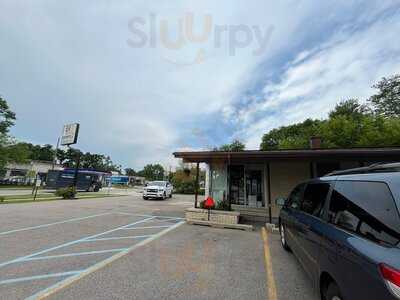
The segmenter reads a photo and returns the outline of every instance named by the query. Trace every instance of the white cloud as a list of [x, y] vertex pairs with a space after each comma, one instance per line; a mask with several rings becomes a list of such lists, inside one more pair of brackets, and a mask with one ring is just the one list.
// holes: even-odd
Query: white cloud
[[[277, 83], [264, 86], [263, 91], [264, 101], [255, 108], [246, 109], [240, 112], [246, 125], [239, 131], [247, 138], [247, 147], [252, 148], [258, 148], [262, 135], [273, 128], [305, 120], [307, 118], [323, 118], [339, 101], [350, 98], [358, 98], [363, 101], [375, 91], [370, 87], [382, 77], [400, 72], [400, 44], [395, 42], [400, 29], [399, 14], [375, 22], [362, 29], [355, 31], [342, 31], [335, 34], [325, 43], [314, 48], [304, 50], [289, 64]], [[260, 109], [263, 113], [260, 119]]]

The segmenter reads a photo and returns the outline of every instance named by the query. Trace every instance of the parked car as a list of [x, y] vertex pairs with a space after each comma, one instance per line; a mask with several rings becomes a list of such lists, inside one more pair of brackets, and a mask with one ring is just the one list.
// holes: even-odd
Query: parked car
[[150, 182], [144, 187], [143, 194], [143, 199], [148, 200], [146, 199], [152, 198], [156, 198], [156, 199], [160, 198], [165, 200], [167, 197], [172, 198], [173, 188], [173, 187], [169, 182], [165, 181], [152, 181], [154, 182]]
[[318, 292], [323, 300], [358, 299], [400, 299], [400, 172], [377, 173], [330, 176], [308, 181], [295, 187], [280, 212], [279, 225], [282, 245], [284, 249], [291, 250], [312, 280], [314, 287]]

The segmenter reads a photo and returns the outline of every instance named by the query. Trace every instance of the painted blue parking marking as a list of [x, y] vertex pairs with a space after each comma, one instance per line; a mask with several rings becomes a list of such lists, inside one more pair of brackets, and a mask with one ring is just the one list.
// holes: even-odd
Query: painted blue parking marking
[[106, 241], [113, 240], [130, 239], [136, 239], [152, 237], [154, 235], [143, 235], [139, 236], [130, 236], [116, 237], [102, 238], [90, 239], [83, 241], [85, 242], [89, 242]]
[[35, 300], [39, 298], [41, 299], [48, 296], [52, 294], [56, 291], [61, 289], [78, 280], [98, 270], [119, 258], [148, 243], [175, 229], [185, 223], [185, 221], [181, 221], [181, 222], [174, 224], [168, 228], [163, 230], [157, 234], [152, 236], [152, 237], [144, 240], [139, 243], [132, 246], [128, 250], [115, 255], [90, 267], [81, 273], [74, 275], [59, 282], [25, 299], [26, 300]]
[[9, 279], [1, 281], [0, 280], [0, 285], [6, 284], [17, 283], [22, 282], [35, 280], [52, 278], [57, 277], [63, 277], [67, 276], [76, 275], [81, 273], [85, 270], [82, 270], [78, 271], [72, 271], [60, 273], [55, 273], [51, 274], [41, 275], [26, 277], [17, 278], [13, 279]]
[[124, 228], [137, 224], [143, 223], [155, 218], [156, 217], [150, 217], [145, 219], [125, 225], [114, 229], [108, 230], [108, 231], [97, 234], [73, 241], [40, 251], [29, 255], [18, 258], [15, 259], [10, 261], [4, 262], [0, 264], [0, 268], [11, 264], [21, 262], [28, 258], [29, 258], [53, 251], [58, 249], [77, 244], [81, 242], [89, 239], [96, 238], [103, 235], [117, 231], [123, 228]]
[[0, 236], [7, 235], [14, 233], [44, 228], [56, 225], [62, 224], [79, 221], [97, 217], [108, 215], [113, 213], [102, 213], [104, 214], [91, 215], [89, 216], [76, 218], [65, 220], [52, 223], [45, 224], [34, 226], [17, 229], [7, 231], [3, 232], [0, 232]]
[[[90, 273], [91, 273], [121, 257], [141, 246], [174, 229], [184, 223], [181, 218], [168, 217], [149, 215], [139, 215], [126, 213], [122, 215], [128, 215], [142, 218], [142, 219], [107, 231], [68, 242], [54, 247], [49, 248], [21, 257], [8, 261], [0, 263], [0, 268], [13, 264], [37, 261], [55, 260], [61, 258], [83, 256], [88, 256], [98, 254], [112, 254], [107, 258], [100, 260], [97, 258], [93, 265], [86, 269], [74, 271], [36, 275], [32, 276], [7, 279], [0, 281], [0, 285], [4, 285], [42, 279], [62, 277], [56, 284], [37, 293], [26, 299], [30, 300], [35, 299], [66, 285], [67, 283], [75, 281]], [[50, 255], [43, 256], [43, 255], [56, 250], [72, 246], [89, 242], [116, 241], [124, 239], [141, 240], [129, 247], [123, 248], [107, 249], [69, 253]], [[131, 230], [134, 229], [161, 229], [158, 233], [146, 235], [118, 236], [104, 237], [105, 235], [123, 230]], [[52, 225], [72, 222], [104, 215], [112, 214], [114, 213], [106, 213], [97, 215], [89, 216], [82, 218], [76, 218], [49, 224], [45, 224], [33, 227], [28, 227], [15, 230], [13, 232], [28, 230], [52, 226]], [[171, 225], [158, 225], [150, 226], [153, 221], [165, 222], [171, 222]], [[5, 233], [12, 233], [12, 231], [4, 232]]]
[[24, 259], [24, 262], [31, 261], [45, 260], [50, 259], [54, 259], [61, 258], [78, 256], [89, 255], [102, 254], [120, 252], [125, 251], [129, 248], [121, 248], [117, 249], [101, 250], [95, 251], [81, 252], [64, 254], [48, 256], [35, 257]]
[[177, 217], [165, 216], [157, 216], [142, 214], [138, 214], [122, 212], [116, 212], [114, 213], [125, 215], [135, 216], [144, 217], [154, 217], [158, 219], [165, 219], [180, 220], [184, 220], [184, 218]]
[[159, 226], [154, 226], [138, 227], [130, 227], [122, 229], [123, 230], [128, 230], [143, 229], [151, 229], [166, 228], [170, 227], [172, 225], [163, 225]]

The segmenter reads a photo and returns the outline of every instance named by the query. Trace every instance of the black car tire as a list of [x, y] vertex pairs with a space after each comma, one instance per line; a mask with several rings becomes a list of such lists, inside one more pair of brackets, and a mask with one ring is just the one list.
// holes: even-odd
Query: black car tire
[[287, 243], [286, 234], [286, 230], [283, 224], [280, 224], [279, 230], [280, 234], [281, 244], [284, 250], [288, 251], [289, 252], [291, 251], [289, 245]]
[[143, 195], [143, 199], [146, 200], [149, 198], [144, 196]]
[[172, 198], [172, 191], [169, 196], [169, 198]]
[[167, 199], [167, 195], [165, 191], [162, 198], [162, 200], [163, 200]]
[[331, 282], [328, 287], [327, 290], [325, 298], [325, 300], [343, 300], [343, 298], [341, 295], [341, 294], [340, 290], [338, 286], [335, 282]]

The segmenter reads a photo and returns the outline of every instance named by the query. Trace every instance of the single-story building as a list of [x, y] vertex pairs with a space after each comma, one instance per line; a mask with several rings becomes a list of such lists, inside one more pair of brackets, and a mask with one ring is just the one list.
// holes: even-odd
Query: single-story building
[[[233, 209], [241, 212], [241, 216], [261, 221], [276, 222], [280, 209], [276, 204], [276, 199], [282, 197], [287, 198], [291, 190], [299, 183], [308, 179], [323, 176], [333, 171], [361, 167], [380, 162], [400, 162], [400, 148], [362, 148], [340, 149], [320, 149], [318, 142], [312, 141], [310, 149], [292, 150], [260, 151], [256, 150], [236, 152], [207, 151], [179, 152], [174, 153], [175, 158], [182, 158], [185, 163], [197, 163], [198, 168], [200, 163], [206, 163], [206, 183], [205, 192], [206, 196], [212, 196], [215, 201], [228, 201]], [[199, 205], [196, 194], [195, 206]]]
[[11, 180], [14, 178], [18, 178], [21, 182], [18, 183], [24, 183], [28, 184], [34, 182], [36, 176], [43, 181], [46, 177], [49, 170], [63, 170], [63, 165], [56, 164], [50, 161], [45, 161], [31, 160], [24, 163], [8, 163], [5, 169], [5, 173], [2, 179], [5, 180]]

